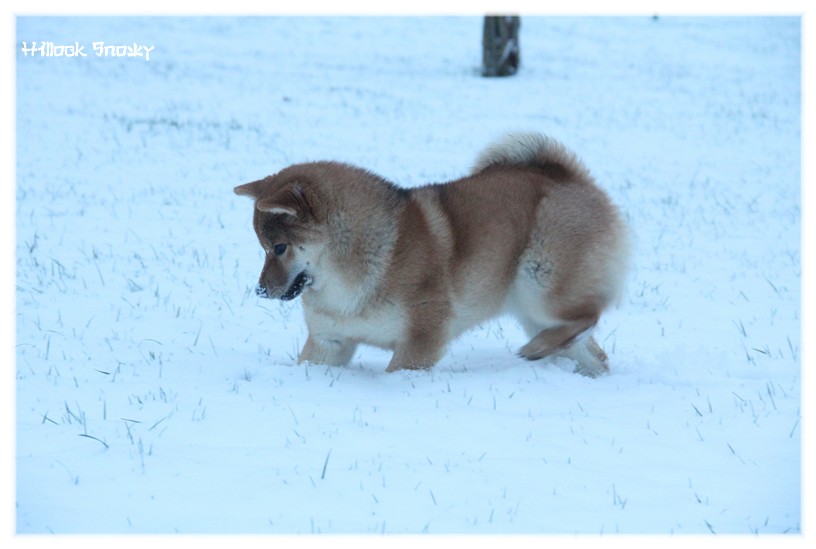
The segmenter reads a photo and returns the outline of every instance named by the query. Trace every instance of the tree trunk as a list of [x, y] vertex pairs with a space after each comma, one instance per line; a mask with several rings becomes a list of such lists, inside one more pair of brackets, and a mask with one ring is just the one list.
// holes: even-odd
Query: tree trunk
[[487, 77], [512, 75], [516, 73], [520, 62], [520, 50], [518, 36], [520, 25], [520, 16], [486, 16], [484, 20], [483, 35], [483, 60], [482, 75]]

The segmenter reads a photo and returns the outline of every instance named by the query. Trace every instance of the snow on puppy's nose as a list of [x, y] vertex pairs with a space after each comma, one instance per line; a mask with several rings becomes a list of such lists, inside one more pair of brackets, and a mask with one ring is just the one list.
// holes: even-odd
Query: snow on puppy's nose
[[269, 296], [266, 287], [261, 285], [262, 284], [257, 284], [255, 290], [256, 295], [262, 298], [268, 298]]

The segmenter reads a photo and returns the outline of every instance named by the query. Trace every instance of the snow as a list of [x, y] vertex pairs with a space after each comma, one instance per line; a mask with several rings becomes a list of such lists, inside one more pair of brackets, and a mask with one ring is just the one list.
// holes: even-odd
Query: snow
[[[768, 534], [802, 534], [800, 48], [799, 17], [522, 17], [520, 73], [507, 79], [480, 78], [480, 17], [300, 18], [82, 18], [18, 17], [16, 31], [16, 529], [17, 533], [265, 533]], [[300, 305], [260, 300], [253, 293], [263, 256], [251, 229], [251, 201], [232, 195], [232, 188], [300, 161], [328, 159], [357, 163], [407, 187], [464, 175], [482, 147], [508, 130], [544, 131], [574, 148], [625, 213], [635, 236], [633, 266], [621, 304], [603, 318], [595, 334], [610, 356], [612, 374], [595, 380], [575, 375], [567, 359], [527, 363], [514, 354], [527, 340], [512, 319], [493, 321], [459, 338], [432, 372], [385, 374], [388, 352], [364, 347], [345, 369], [293, 364], [306, 335]], [[86, 44], [87, 58], [23, 57], [22, 41]], [[149, 58], [95, 57], [92, 42], [155, 47]]]

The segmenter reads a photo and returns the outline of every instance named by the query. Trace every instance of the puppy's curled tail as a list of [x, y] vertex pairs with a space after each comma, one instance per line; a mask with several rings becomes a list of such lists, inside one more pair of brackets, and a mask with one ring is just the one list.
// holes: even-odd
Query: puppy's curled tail
[[470, 173], [475, 174], [494, 166], [514, 166], [536, 168], [542, 169], [559, 178], [570, 179], [589, 179], [589, 171], [573, 152], [568, 149], [559, 141], [546, 135], [535, 133], [513, 133], [490, 145], [479, 154]]

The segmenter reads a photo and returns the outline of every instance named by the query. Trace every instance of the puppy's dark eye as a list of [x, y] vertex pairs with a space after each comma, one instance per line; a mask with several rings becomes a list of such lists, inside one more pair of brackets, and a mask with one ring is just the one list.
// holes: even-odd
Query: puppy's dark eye
[[280, 256], [285, 252], [287, 248], [287, 244], [277, 244], [273, 246], [273, 251], [276, 256]]

